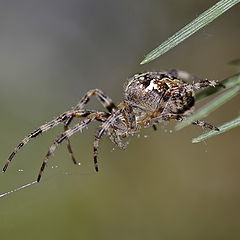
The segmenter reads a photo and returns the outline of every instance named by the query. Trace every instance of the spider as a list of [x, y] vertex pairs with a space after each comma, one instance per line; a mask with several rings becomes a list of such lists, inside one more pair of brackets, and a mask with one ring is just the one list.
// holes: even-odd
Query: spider
[[[170, 71], [137, 73], [129, 79], [126, 85], [124, 93], [124, 100], [117, 105], [114, 104], [111, 99], [100, 90], [96, 89], [88, 91], [85, 95], [73, 109], [65, 112], [51, 121], [41, 126], [24, 138], [10, 155], [6, 163], [3, 168], [4, 173], [17, 152], [33, 138], [46, 131], [56, 126], [60, 123], [64, 125], [64, 131], [54, 142], [50, 147], [43, 161], [36, 181], [39, 182], [50, 157], [62, 141], [67, 141], [67, 148], [73, 162], [78, 164], [73, 154], [69, 138], [74, 134], [81, 131], [94, 120], [102, 123], [95, 135], [93, 145], [93, 157], [95, 170], [99, 171], [98, 162], [98, 155], [99, 141], [104, 134], [107, 134], [113, 143], [117, 145], [120, 149], [126, 149], [127, 143], [123, 142], [123, 138], [133, 135], [138, 132], [143, 128], [153, 127], [156, 131], [156, 126], [159, 122], [173, 120], [181, 121], [190, 115], [193, 111], [195, 100], [195, 91], [201, 88], [210, 86], [214, 87], [220, 84], [217, 82], [198, 78], [192, 75], [182, 71], [174, 70]], [[103, 111], [87, 110], [84, 108], [92, 96], [95, 96], [108, 111]], [[214, 130], [219, 131], [217, 127], [203, 121], [197, 120], [193, 124]], [[75, 117], [84, 119], [71, 128], [69, 126], [71, 122]], [[187, 83], [189, 79], [198, 80], [194, 83]]]

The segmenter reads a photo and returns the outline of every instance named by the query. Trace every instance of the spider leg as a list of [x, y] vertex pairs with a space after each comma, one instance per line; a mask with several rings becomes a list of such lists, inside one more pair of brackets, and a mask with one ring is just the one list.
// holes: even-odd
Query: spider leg
[[[69, 139], [65, 140], [67, 141], [67, 149], [74, 164], [79, 165], [80, 165], [79, 161], [78, 163], [74, 156], [73, 151], [71, 145], [71, 143]], [[69, 127], [65, 125], [64, 127], [64, 131], [70, 130], [69, 129]]]
[[192, 74], [185, 71], [174, 69], [171, 70], [167, 73], [169, 74], [174, 77], [175, 77], [184, 81], [193, 81], [191, 80], [197, 81], [201, 81], [204, 79]]
[[[67, 142], [67, 149], [74, 164], [79, 165], [80, 165], [80, 162], [77, 161], [73, 153], [73, 151], [71, 145], [70, 139], [67, 138], [66, 140]], [[71, 122], [68, 122], [68, 125], [64, 125], [64, 132], [68, 130], [69, 130], [69, 123]], [[102, 121], [100, 122], [106, 121], [102, 118], [100, 118], [95, 120], [100, 121]], [[106, 113], [105, 113], [106, 117], [110, 115]]]
[[135, 131], [133, 130], [135, 130], [137, 125], [136, 122], [136, 118], [133, 112], [133, 108], [127, 103], [129, 102], [124, 102], [123, 104], [122, 115], [125, 121], [126, 127], [127, 129]]
[[102, 124], [102, 126], [97, 132], [94, 139], [93, 148], [93, 157], [95, 170], [97, 173], [99, 169], [98, 166], [98, 161], [97, 156], [98, 154], [99, 142], [104, 133], [109, 129], [112, 124], [113, 126], [114, 121], [115, 121], [123, 115], [121, 115], [122, 109], [120, 109], [116, 111], [107, 119], [107, 121]]
[[44, 159], [38, 175], [37, 180], [39, 182], [41, 178], [48, 161], [50, 157], [54, 152], [60, 143], [68, 139], [74, 134], [78, 132], [83, 130], [90, 122], [94, 120], [98, 120], [105, 121], [108, 115], [107, 113], [103, 112], [95, 112], [86, 117], [82, 122], [77, 124], [72, 128], [71, 128], [63, 133], [61, 136], [56, 139], [49, 149]]
[[112, 111], [116, 110], [116, 107], [112, 100], [100, 90], [98, 89], [92, 89], [94, 90], [89, 90], [81, 99], [77, 105], [76, 105], [74, 109], [83, 109], [85, 105], [89, 102], [90, 98], [90, 97], [94, 96], [98, 97], [97, 98], [101, 103], [109, 112], [114, 112]]
[[65, 132], [59, 137], [54, 141], [54, 144], [52, 144], [47, 153], [44, 159], [38, 175], [37, 180], [39, 182], [41, 178], [44, 171], [46, 165], [48, 161], [50, 156], [53, 154], [57, 147], [60, 143], [68, 138], [76, 132], [80, 131], [85, 127], [91, 122], [91, 119], [85, 119], [80, 123], [76, 125], [71, 129], [70, 129]]
[[197, 125], [202, 127], [212, 129], [210, 130], [220, 131], [218, 127], [217, 129], [217, 127], [205, 122], [201, 120], [197, 120], [193, 122], [192, 123], [192, 124]]
[[201, 88], [210, 86], [214, 87], [216, 86], [220, 86], [224, 88], [225, 88], [225, 86], [217, 81], [204, 79], [197, 76], [181, 70], [172, 69], [174, 70], [170, 70], [169, 73], [172, 76], [181, 79], [184, 81], [195, 81], [197, 82], [192, 84], [193, 89], [197, 90]]
[[33, 138], [44, 132], [45, 132], [61, 123], [62, 123], [69, 117], [73, 118], [74, 117], [86, 117], [90, 114], [95, 112], [94, 111], [78, 110], [72, 110], [62, 114], [56, 118], [49, 122], [41, 126], [35, 130], [23, 139], [9, 156], [7, 161], [4, 166], [2, 171], [5, 172], [7, 169], [10, 163], [18, 151], [23, 147]]
[[[92, 89], [94, 90], [89, 90], [81, 99], [78, 104], [73, 108], [76, 110], [80, 110], [84, 108], [84, 107], [89, 101], [92, 96], [96, 96], [97, 98], [103, 106], [104, 107], [110, 112], [111, 112], [116, 109], [116, 107], [112, 100], [100, 90], [98, 89]], [[67, 148], [72, 160], [74, 164], [79, 164], [76, 160], [73, 154], [73, 153], [70, 140], [67, 140]], [[70, 123], [72, 119], [70, 116], [65, 122], [64, 127], [64, 131], [68, 130], [68, 126]]]
[[157, 131], [157, 126], [156, 125], [158, 124], [153, 124], [153, 126], [152, 126], [154, 131]]
[[198, 89], [210, 86], [213, 87], [220, 85], [223, 85], [218, 82], [213, 80], [211, 80], [203, 79], [195, 83], [191, 84], [191, 86], [194, 90], [198, 90]]
[[[192, 123], [192, 124], [200, 126], [206, 128], [217, 131], [221, 131], [216, 126], [212, 125], [201, 120], [197, 120], [193, 122]], [[178, 121], [183, 121], [186, 117], [181, 115], [175, 114], [163, 114], [161, 117], [162, 120], [167, 120], [174, 119]]]
[[[190, 113], [190, 112], [184, 115], [178, 114], [167, 114], [163, 113], [165, 112], [163, 109], [163, 111], [159, 118], [157, 119], [167, 121], [171, 119], [174, 119], [178, 121], [183, 121]], [[192, 124], [197, 125], [202, 127], [211, 129], [212, 130], [219, 131], [219, 129], [217, 127], [205, 122], [201, 120], [197, 120], [193, 122], [192, 123]], [[211, 84], [214, 82], [215, 84], [219, 84], [217, 82], [213, 81], [204, 80], [199, 82], [192, 85], [196, 85], [202, 84], [204, 85], [201, 87], [207, 86], [203, 84]], [[168, 103], [167, 101], [167, 104], [165, 105], [165, 109]], [[210, 85], [212, 86], [214, 86], [214, 85]]]
[[[132, 133], [136, 132], [137, 128], [137, 124], [135, 116], [133, 112], [132, 106], [126, 101], [122, 101], [118, 106], [118, 110], [115, 111], [107, 120], [107, 121], [102, 124], [102, 126], [97, 132], [95, 136], [93, 150], [93, 154], [94, 166], [97, 173], [99, 169], [98, 166], [98, 161], [97, 156], [98, 154], [99, 142], [105, 131], [109, 131], [110, 133], [110, 139], [121, 149], [125, 149], [127, 145], [122, 142], [119, 135], [117, 133], [118, 129], [120, 131], [119, 134], [123, 136], [123, 135], [127, 135], [129, 134], [128, 130], [132, 131]], [[122, 129], [118, 127], [117, 119], [119, 119], [125, 126], [126, 127]], [[112, 131], [116, 132], [112, 135], [111, 135], [111, 131]], [[113, 128], [115, 127], [116, 129]]]

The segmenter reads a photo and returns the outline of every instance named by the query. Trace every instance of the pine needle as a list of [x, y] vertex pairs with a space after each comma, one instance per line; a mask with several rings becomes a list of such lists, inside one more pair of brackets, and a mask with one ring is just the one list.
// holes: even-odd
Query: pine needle
[[235, 5], [240, 2], [240, 0], [221, 0], [204, 12], [195, 19], [180, 30], [148, 54], [140, 64], [143, 64], [148, 63], [152, 61], [165, 53], [192, 35], [196, 32], [210, 23], [228, 10]]

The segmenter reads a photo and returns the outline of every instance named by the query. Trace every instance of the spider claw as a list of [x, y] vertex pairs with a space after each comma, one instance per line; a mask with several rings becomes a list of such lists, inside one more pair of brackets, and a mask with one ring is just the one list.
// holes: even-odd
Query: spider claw
[[155, 124], [152, 126], [154, 131], [157, 131], [157, 126]]
[[94, 159], [94, 167], [96, 172], [100, 171], [99, 170], [97, 162], [97, 156], [95, 154]]
[[72, 157], [72, 160], [75, 165], [81, 165], [81, 163], [76, 160], [75, 157]]
[[[47, 163], [46, 162], [46, 157], [44, 161], [45, 162], [43, 162], [41, 167], [40, 170], [40, 171], [37, 178], [37, 182], [40, 182], [43, 172]], [[49, 151], [47, 154], [48, 157], [49, 153]]]
[[217, 86], [224, 88], [226, 88], [226, 87], [223, 83], [219, 82], [217, 82]]
[[5, 164], [2, 170], [2, 172], [6, 172], [7, 168], [8, 168], [8, 164], [9, 163]]
[[67, 140], [67, 148], [69, 153], [72, 160], [75, 165], [81, 165], [81, 163], [77, 161], [73, 153], [71, 146], [70, 140], [68, 138]]
[[38, 175], [37, 180], [37, 182], [40, 182], [41, 177], [42, 176]]

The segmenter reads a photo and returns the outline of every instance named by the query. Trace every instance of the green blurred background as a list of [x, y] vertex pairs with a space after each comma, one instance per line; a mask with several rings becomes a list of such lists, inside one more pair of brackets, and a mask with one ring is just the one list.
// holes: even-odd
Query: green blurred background
[[[98, 124], [94, 124], [82, 134], [78, 134], [72, 138], [75, 155], [82, 162], [81, 166], [73, 166], [66, 149], [66, 143], [62, 144], [51, 159], [40, 184], [36, 184], [31, 187], [0, 199], [0, 229], [1, 239], [160, 239], [202, 239], [240, 239], [240, 183], [239, 128], [213, 138], [204, 143], [192, 144], [191, 139], [204, 131], [196, 126], [191, 126], [178, 132], [174, 131], [175, 123], [159, 126], [157, 133], [150, 129], [142, 130], [140, 137], [132, 137], [127, 151], [119, 151], [105, 136], [101, 143], [99, 158], [101, 171], [95, 174], [92, 162], [92, 148], [93, 136]], [[74, 106], [86, 91], [93, 88], [100, 88], [118, 103], [122, 100], [124, 83], [128, 77], [137, 72], [176, 68], [188, 71], [198, 76], [220, 80], [239, 71], [238, 67], [229, 65], [229, 61], [239, 58], [240, 23], [239, 19], [240, 7], [236, 6], [198, 33], [151, 64], [140, 66], [139, 63], [147, 53], [216, 2], [215, 0], [194, 1], [188, 0], [134, 0], [130, 1], [90, 0], [53, 0], [48, 1], [14, 0], [6, 1], [0, 0], [0, 77], [1, 141], [0, 156], [2, 165], [10, 153], [23, 137], [40, 125]], [[4, 192], [35, 180], [44, 156], [53, 140], [63, 130], [61, 125], [29, 143], [16, 157], [6, 174], [0, 174], [0, 192]], [[240, 112], [240, 97], [236, 97], [206, 119], [211, 124], [219, 125], [236, 117]], [[94, 99], [87, 108], [103, 109]]]

